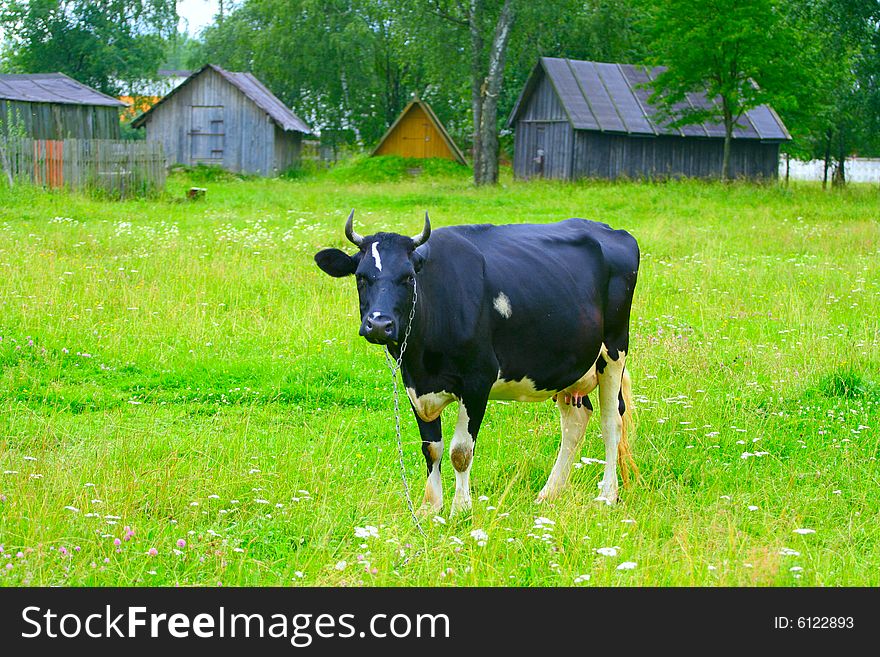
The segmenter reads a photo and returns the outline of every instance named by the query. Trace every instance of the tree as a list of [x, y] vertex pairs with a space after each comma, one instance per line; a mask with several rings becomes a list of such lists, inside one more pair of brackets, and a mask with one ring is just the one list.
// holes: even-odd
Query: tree
[[808, 157], [816, 157], [824, 160], [823, 186], [827, 185], [829, 174], [834, 163], [832, 183], [840, 186], [846, 182], [845, 159], [854, 153], [875, 154], [880, 144], [877, 131], [880, 126], [880, 9], [880, 3], [860, 0], [803, 0], [790, 6], [791, 21], [798, 26], [798, 32], [809, 36], [801, 45], [805, 66], [811, 73], [811, 82], [803, 90], [799, 105], [809, 109], [808, 115], [795, 117], [795, 123], [804, 134], [802, 149]]
[[[658, 102], [664, 115], [672, 119], [671, 125], [679, 126], [709, 121], [723, 124], [725, 131], [721, 176], [726, 181], [729, 177], [730, 145], [734, 128], [746, 110], [769, 102], [778, 108], [789, 107], [794, 101], [792, 90], [800, 73], [794, 62], [793, 38], [775, 0], [661, 0], [649, 14], [655, 63], [667, 66], [667, 70], [656, 78], [652, 102]], [[691, 108], [687, 102], [687, 94], [705, 92], [709, 99], [718, 99], [704, 108]]]
[[103, 0], [99, 2], [87, 0], [9, 0], [0, 5], [0, 20], [7, 36], [4, 46], [6, 66], [10, 71], [27, 73], [62, 72], [111, 96], [127, 92], [133, 83], [154, 78], [165, 54], [164, 39], [175, 32], [177, 20], [175, 0]]
[[430, 39], [439, 22], [452, 29], [454, 40], [468, 42], [467, 64], [470, 92], [470, 103], [472, 118], [472, 143], [474, 182], [478, 185], [498, 183], [498, 111], [505, 69], [505, 60], [514, 22], [514, 0], [424, 0], [410, 12], [415, 16], [415, 23], [424, 25], [423, 38]]

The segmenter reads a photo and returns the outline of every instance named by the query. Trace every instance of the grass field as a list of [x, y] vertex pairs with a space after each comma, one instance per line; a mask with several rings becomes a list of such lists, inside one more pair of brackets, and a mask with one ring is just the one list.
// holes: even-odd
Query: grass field
[[[427, 176], [396, 182], [364, 182], [331, 175], [293, 180], [208, 180], [205, 201], [181, 201], [190, 179], [178, 173], [162, 200], [118, 202], [24, 189], [0, 191], [0, 585], [664, 585], [880, 585], [880, 196], [875, 186], [826, 193], [811, 185], [608, 184], [504, 183], [496, 189], [473, 189], [464, 176]], [[491, 403], [477, 446], [472, 476], [474, 509], [468, 517], [448, 518], [454, 472], [445, 459], [446, 508], [442, 518], [426, 518], [424, 542], [410, 521], [397, 462], [390, 379], [380, 350], [359, 338], [355, 284], [322, 275], [311, 258], [321, 246], [345, 247], [342, 225], [350, 207], [357, 207], [358, 231], [418, 232], [426, 208], [435, 226], [479, 222], [548, 222], [579, 215], [629, 230], [640, 242], [643, 258], [633, 314], [630, 368], [637, 403], [635, 453], [643, 478], [614, 508], [594, 503], [604, 450], [594, 417], [569, 489], [553, 506], [533, 504], [559, 448], [558, 415], [553, 404]], [[424, 483], [424, 465], [414, 420], [407, 410], [403, 423], [407, 476], [418, 503]], [[455, 407], [443, 419], [450, 430]]]

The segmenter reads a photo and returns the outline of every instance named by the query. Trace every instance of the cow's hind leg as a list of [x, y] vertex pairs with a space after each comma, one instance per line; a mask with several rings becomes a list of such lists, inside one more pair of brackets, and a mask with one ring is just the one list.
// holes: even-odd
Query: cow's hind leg
[[570, 396], [560, 392], [556, 401], [560, 412], [561, 426], [561, 444], [557, 459], [546, 483], [536, 499], [538, 503], [551, 499], [564, 489], [567, 484], [573, 464], [577, 458], [585, 433], [586, 427], [592, 413], [592, 406], [588, 397], [584, 396]]
[[621, 465], [624, 469], [630, 464], [625, 461], [628, 454], [624, 432], [624, 417], [626, 410], [623, 391], [628, 394], [628, 390], [622, 391], [625, 374], [625, 351], [617, 350], [610, 353], [604, 348], [597, 363], [601, 426], [601, 430], [605, 446], [605, 464], [604, 475], [600, 485], [600, 495], [595, 499], [614, 505], [618, 496], [618, 479], [617, 470], [619, 450], [622, 448], [624, 459]]

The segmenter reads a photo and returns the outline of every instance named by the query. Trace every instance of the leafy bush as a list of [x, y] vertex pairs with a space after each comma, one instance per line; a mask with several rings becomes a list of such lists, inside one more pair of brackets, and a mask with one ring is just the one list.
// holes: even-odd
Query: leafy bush
[[392, 155], [390, 156], [360, 156], [339, 164], [328, 172], [328, 177], [339, 182], [391, 182], [405, 180], [409, 178], [462, 178], [470, 175], [470, 169], [451, 160], [437, 158], [417, 159]]

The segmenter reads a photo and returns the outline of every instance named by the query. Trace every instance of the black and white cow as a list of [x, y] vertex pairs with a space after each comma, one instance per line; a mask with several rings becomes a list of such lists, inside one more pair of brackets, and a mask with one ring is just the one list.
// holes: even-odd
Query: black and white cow
[[444, 503], [439, 469], [444, 449], [440, 413], [452, 401], [460, 402], [449, 454], [457, 477], [452, 513], [471, 507], [469, 476], [476, 439], [489, 399], [536, 401], [555, 399], [561, 415], [562, 439], [557, 461], [537, 501], [550, 500], [565, 487], [592, 412], [588, 394], [598, 386], [602, 434], [605, 444], [605, 470], [598, 499], [613, 504], [618, 496], [617, 457], [626, 484], [633, 463], [625, 433], [631, 410], [630, 381], [624, 364], [629, 347], [629, 320], [639, 263], [639, 248], [630, 233], [579, 218], [546, 225], [466, 225], [432, 229], [426, 213], [423, 232], [415, 237], [381, 232], [364, 237], [353, 231], [353, 210], [345, 226], [346, 237], [360, 249], [353, 256], [334, 248], [319, 251], [314, 259], [322, 270], [335, 278], [355, 274], [360, 303], [361, 335], [372, 343], [386, 345], [396, 359], [415, 303], [410, 335], [402, 360], [401, 374], [419, 426], [428, 475], [424, 498], [425, 508], [439, 511]]

